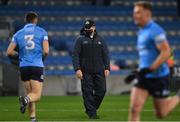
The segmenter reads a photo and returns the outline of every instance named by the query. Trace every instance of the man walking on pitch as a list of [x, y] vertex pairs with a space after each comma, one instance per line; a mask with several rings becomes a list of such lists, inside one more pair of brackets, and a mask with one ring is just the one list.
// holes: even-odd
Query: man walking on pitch
[[74, 68], [76, 72], [77, 77], [81, 80], [81, 84], [84, 103], [85, 108], [86, 112], [90, 119], [96, 119], [100, 118], [97, 115], [97, 111], [104, 97], [106, 90], [106, 78], [109, 74], [110, 68], [108, 49], [106, 44], [102, 37], [97, 34], [96, 29], [95, 23], [91, 20], [86, 20], [83, 29], [81, 30], [81, 34], [77, 39], [74, 46], [72, 59], [73, 61]]

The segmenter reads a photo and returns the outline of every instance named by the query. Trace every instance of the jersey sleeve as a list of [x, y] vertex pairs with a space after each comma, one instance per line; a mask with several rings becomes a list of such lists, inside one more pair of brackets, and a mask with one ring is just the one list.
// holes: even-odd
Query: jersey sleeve
[[164, 30], [164, 29], [161, 28], [161, 27], [157, 27], [153, 29], [152, 33], [152, 37], [155, 43], [155, 44], [159, 44], [164, 41], [167, 41], [166, 34]]
[[43, 41], [48, 41], [48, 34], [44, 29], [43, 34]]

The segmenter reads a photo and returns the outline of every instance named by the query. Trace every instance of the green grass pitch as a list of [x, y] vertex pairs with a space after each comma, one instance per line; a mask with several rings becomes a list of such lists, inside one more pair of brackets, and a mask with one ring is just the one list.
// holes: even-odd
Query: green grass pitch
[[[47, 97], [42, 97], [41, 101], [37, 104], [37, 117], [39, 121], [88, 121], [86, 114], [84, 113], [84, 109], [82, 100], [81, 96], [51, 96]], [[127, 121], [128, 115], [129, 96], [127, 95], [121, 95], [117, 96], [106, 96], [98, 112], [98, 114], [101, 118], [97, 121]], [[20, 114], [19, 109], [18, 98], [16, 97], [0, 97], [0, 121], [27, 121], [29, 120], [27, 110], [24, 115]], [[155, 118], [153, 111], [152, 103], [152, 99], [150, 98], [149, 98], [147, 103], [146, 103], [141, 115], [142, 115], [142, 120], [147, 121], [180, 121], [180, 106], [177, 107], [169, 116], [164, 119], [160, 120]]]

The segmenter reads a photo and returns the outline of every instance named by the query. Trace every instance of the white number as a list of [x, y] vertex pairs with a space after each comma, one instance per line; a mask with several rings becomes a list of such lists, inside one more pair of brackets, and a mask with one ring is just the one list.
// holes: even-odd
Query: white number
[[24, 39], [27, 41], [25, 49], [26, 47], [27, 50], [31, 50], [35, 48], [35, 44], [33, 40], [34, 39], [34, 35], [25, 35]]

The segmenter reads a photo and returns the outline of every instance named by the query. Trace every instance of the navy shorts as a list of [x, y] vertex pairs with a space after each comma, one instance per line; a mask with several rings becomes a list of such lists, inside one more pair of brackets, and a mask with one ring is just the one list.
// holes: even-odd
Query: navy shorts
[[138, 80], [136, 84], [135, 82], [135, 87], [137, 87], [147, 90], [151, 96], [152, 95], [155, 98], [164, 98], [168, 97], [170, 93], [169, 86], [169, 76], [170, 75], [158, 78], [138, 78]]
[[43, 67], [28, 66], [23, 66], [25, 67], [20, 67], [21, 79], [23, 81], [36, 80], [40, 82], [43, 82], [44, 78], [44, 71]]

